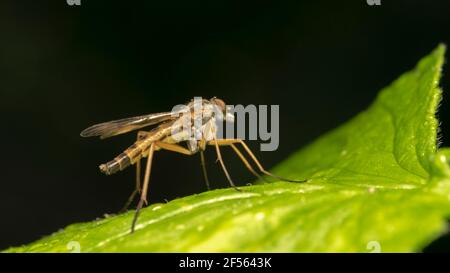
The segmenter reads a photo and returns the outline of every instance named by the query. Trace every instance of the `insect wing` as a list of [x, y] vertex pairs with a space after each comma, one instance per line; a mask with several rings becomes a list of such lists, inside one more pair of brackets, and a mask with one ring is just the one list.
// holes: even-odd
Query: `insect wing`
[[102, 123], [94, 125], [82, 131], [80, 135], [83, 137], [87, 137], [98, 136], [102, 139], [125, 133], [148, 126], [152, 125], [176, 118], [173, 112], [164, 112], [162, 113], [158, 113], [116, 120]]

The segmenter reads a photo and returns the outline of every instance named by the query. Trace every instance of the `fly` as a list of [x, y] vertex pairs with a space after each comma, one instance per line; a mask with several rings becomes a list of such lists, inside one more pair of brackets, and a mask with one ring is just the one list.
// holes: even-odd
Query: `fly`
[[[103, 139], [143, 128], [152, 125], [157, 126], [149, 131], [138, 130], [136, 142], [112, 160], [99, 166], [100, 171], [107, 175], [111, 175], [132, 165], [136, 165], [136, 187], [121, 211], [125, 211], [133, 201], [137, 194], [141, 194], [131, 226], [131, 230], [133, 234], [141, 208], [147, 204], [147, 195], [153, 158], [156, 151], [165, 150], [180, 153], [186, 155], [193, 155], [199, 153], [203, 174], [208, 190], [210, 185], [205, 164], [204, 152], [207, 146], [214, 146], [217, 155], [217, 159], [230, 185], [237, 191], [241, 191], [233, 182], [223, 161], [220, 150], [221, 146], [230, 146], [250, 172], [258, 178], [263, 178], [252, 166], [238, 147], [239, 144], [257, 167], [260, 173], [282, 180], [292, 182], [305, 182], [306, 180], [299, 181], [282, 178], [267, 171], [242, 139], [217, 139], [217, 122], [225, 121], [234, 122], [234, 115], [228, 111], [227, 107], [223, 100], [215, 97], [209, 100], [192, 100], [180, 110], [146, 115], [111, 121], [94, 125], [82, 131], [80, 135], [84, 137], [98, 136]], [[143, 182], [141, 184], [141, 162], [142, 158], [147, 158]]]

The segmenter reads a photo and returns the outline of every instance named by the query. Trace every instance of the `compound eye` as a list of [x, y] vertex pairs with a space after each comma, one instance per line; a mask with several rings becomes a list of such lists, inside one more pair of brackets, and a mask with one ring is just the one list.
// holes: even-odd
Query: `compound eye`
[[225, 111], [226, 109], [226, 105], [224, 101], [220, 99], [216, 98], [213, 98], [213, 103], [219, 107], [221, 111]]

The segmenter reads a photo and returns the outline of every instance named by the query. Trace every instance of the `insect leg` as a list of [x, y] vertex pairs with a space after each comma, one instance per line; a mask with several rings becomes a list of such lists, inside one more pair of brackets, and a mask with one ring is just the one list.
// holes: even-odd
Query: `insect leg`
[[147, 204], [147, 194], [149, 181], [151, 170], [152, 161], [155, 147], [155, 143], [152, 143], [149, 148], [148, 155], [144, 180], [143, 186], [140, 199], [134, 216], [131, 228], [131, 233], [133, 233], [135, 228], [135, 225], [139, 215], [140, 209], [143, 207], [144, 203]]
[[253, 168], [251, 165], [239, 150], [234, 144], [230, 144], [230, 145], [234, 151], [236, 153], [247, 168], [253, 175], [259, 179], [263, 179], [263, 180], [267, 181], [264, 176], [260, 176]]
[[274, 174], [267, 171], [261, 164], [256, 157], [249, 148], [244, 141], [239, 139], [238, 142], [243, 146], [246, 151], [250, 156], [256, 164], [261, 172], [267, 175], [284, 181], [301, 183], [304, 182], [308, 181], [306, 180], [297, 180], [287, 179]]
[[[126, 211], [134, 199], [137, 194], [140, 193], [141, 189], [141, 157], [138, 158], [136, 162], [136, 185], [135, 189], [132, 193], [123, 207], [118, 213], [122, 213]], [[145, 131], [139, 131], [137, 135], [137, 140], [139, 140], [146, 136], [148, 133]]]
[[[219, 140], [217, 141], [220, 146], [231, 146], [234, 151], [238, 156], [244, 164], [249, 171], [256, 177], [259, 179], [262, 179], [268, 182], [264, 176], [261, 176], [256, 172], [248, 161], [239, 150], [233, 143], [224, 143], [220, 141], [222, 140]], [[207, 143], [210, 145], [215, 145], [212, 143]]]
[[154, 142], [157, 147], [158, 148], [162, 149], [179, 153], [186, 155], [193, 155], [193, 152], [179, 145], [165, 142], [160, 141], [156, 141]]
[[202, 170], [205, 182], [208, 190], [210, 190], [210, 185], [207, 173], [206, 165], [205, 163], [204, 152], [202, 151], [200, 151], [200, 155], [201, 161]]
[[[189, 150], [179, 145], [160, 141], [156, 141], [158, 142], [155, 142], [158, 147], [159, 148], [171, 151], [176, 152], [187, 155], [191, 155], [194, 153]], [[208, 191], [210, 188], [209, 180], [208, 178], [205, 163], [204, 155], [203, 151], [200, 151], [201, 161], [202, 168], [204, 177], [207, 187]]]
[[140, 175], [141, 169], [141, 158], [139, 158], [136, 162], [136, 188], [135, 188], [125, 204], [119, 212], [120, 213], [121, 213], [125, 212], [133, 201], [136, 195], [141, 192], [140, 185], [140, 179], [141, 173]]
[[255, 163], [260, 171], [265, 174], [274, 178], [285, 181], [291, 182], [295, 182], [300, 183], [308, 181], [306, 180], [296, 180], [288, 179], [278, 176], [267, 171], [261, 164], [243, 140], [239, 139], [220, 139], [222, 140], [217, 140], [219, 143], [219, 145], [230, 145], [236, 143], [241, 144], [248, 154], [252, 159]]
[[222, 159], [222, 158], [218, 142], [216, 141], [218, 140], [208, 141], [209, 145], [210, 143], [214, 143], [216, 149], [217, 157], [219, 158], [217, 158], [220, 163], [223, 170], [227, 179], [232, 187], [236, 190], [239, 191], [243, 191], [237, 187], [236, 186], [233, 182], [230, 176]]

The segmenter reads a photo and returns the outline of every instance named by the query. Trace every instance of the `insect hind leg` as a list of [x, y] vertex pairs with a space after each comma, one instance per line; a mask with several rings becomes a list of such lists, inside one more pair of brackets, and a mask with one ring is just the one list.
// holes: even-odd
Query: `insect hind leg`
[[131, 227], [131, 233], [133, 233], [134, 232], [136, 223], [139, 216], [140, 211], [143, 207], [144, 203], [147, 204], [147, 194], [149, 182], [151, 171], [153, 156], [155, 149], [155, 143], [152, 143], [150, 146], [147, 159], [146, 170], [145, 172], [143, 185], [139, 202], [137, 206]]
[[[122, 213], [126, 211], [133, 201], [137, 194], [141, 193], [141, 157], [139, 157], [136, 162], [136, 185], [134, 190], [130, 196], [125, 204], [119, 212], [120, 213]], [[138, 131], [137, 136], [137, 140], [139, 140], [145, 137], [148, 133], [149, 132], [143, 131]]]
[[146, 168], [144, 178], [140, 199], [138, 204], [136, 210], [132, 223], [131, 229], [131, 233], [133, 233], [139, 216], [140, 211], [144, 205], [147, 205], [147, 195], [149, 182], [151, 171], [152, 163], [154, 152], [162, 149], [171, 151], [176, 152], [187, 155], [192, 155], [193, 153], [181, 146], [175, 144], [167, 143], [159, 141], [156, 141], [151, 144], [148, 152]]
[[206, 183], [207, 190], [210, 190], [210, 184], [207, 172], [205, 159], [204, 152], [205, 151], [200, 151], [200, 155], [202, 171], [205, 183]]

